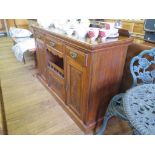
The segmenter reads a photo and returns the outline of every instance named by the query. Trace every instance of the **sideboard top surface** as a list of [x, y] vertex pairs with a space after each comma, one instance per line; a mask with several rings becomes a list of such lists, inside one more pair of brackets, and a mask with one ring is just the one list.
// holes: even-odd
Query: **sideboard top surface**
[[91, 50], [96, 50], [100, 49], [104, 47], [116, 46], [122, 44], [131, 44], [133, 42], [133, 38], [132, 37], [128, 37], [120, 36], [118, 38], [108, 39], [104, 40], [106, 41], [102, 41], [99, 39], [95, 40], [97, 41], [92, 41], [88, 38], [84, 39], [80, 39], [76, 37], [72, 36], [67, 36], [69, 35], [64, 34], [60, 31], [53, 29], [46, 29], [40, 26], [32, 26], [33, 28], [43, 32], [44, 32], [46, 36], [46, 34], [50, 35], [50, 34], [68, 43], [72, 43], [80, 46], [88, 50], [93, 51]]

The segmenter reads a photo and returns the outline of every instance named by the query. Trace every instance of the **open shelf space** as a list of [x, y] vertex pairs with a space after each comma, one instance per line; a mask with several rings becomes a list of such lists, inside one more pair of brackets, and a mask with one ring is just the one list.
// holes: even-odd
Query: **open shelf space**
[[54, 52], [47, 50], [47, 61], [48, 69], [53, 71], [55, 73], [62, 78], [64, 78], [64, 62], [63, 57], [61, 57]]
[[55, 72], [55, 73], [63, 78], [64, 78], [64, 70], [60, 67], [49, 61], [48, 64], [48, 69], [49, 69]]

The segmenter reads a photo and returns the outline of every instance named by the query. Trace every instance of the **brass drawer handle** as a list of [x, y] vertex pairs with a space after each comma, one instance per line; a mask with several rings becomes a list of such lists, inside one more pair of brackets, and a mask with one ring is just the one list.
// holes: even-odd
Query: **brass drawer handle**
[[55, 43], [51, 41], [50, 40], [50, 45], [53, 47], [55, 47], [56, 43]]
[[70, 56], [74, 59], [78, 58], [77, 57], [77, 53], [73, 52], [70, 52]]
[[41, 39], [41, 36], [38, 36], [38, 39]]

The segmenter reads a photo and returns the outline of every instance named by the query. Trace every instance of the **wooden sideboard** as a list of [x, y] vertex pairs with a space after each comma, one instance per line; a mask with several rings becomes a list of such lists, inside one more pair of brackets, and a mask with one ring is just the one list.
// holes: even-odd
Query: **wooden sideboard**
[[118, 93], [120, 88], [126, 56], [128, 46], [132, 43], [133, 39], [131, 38], [121, 37], [117, 39], [113, 40], [108, 40], [103, 43], [98, 41], [91, 43], [89, 39], [83, 40], [79, 40], [72, 37], [67, 37], [66, 35], [55, 32], [52, 30], [46, 30], [40, 27], [32, 26], [33, 30], [36, 41], [37, 50], [36, 51], [37, 58], [38, 76], [40, 80], [44, 85], [53, 95], [60, 104], [64, 109], [79, 126], [84, 131], [87, 133], [93, 130], [101, 124], [104, 115], [111, 97]]

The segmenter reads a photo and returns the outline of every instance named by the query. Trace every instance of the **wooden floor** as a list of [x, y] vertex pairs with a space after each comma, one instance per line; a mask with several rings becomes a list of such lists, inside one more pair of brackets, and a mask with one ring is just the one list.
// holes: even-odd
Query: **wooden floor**
[[[36, 77], [36, 70], [34, 66], [33, 56], [27, 53], [26, 58], [26, 62], [25, 66], [23, 63], [17, 61], [11, 50], [12, 45], [12, 41], [6, 37], [2, 37], [4, 38], [0, 38], [0, 76], [3, 94], [5, 112], [6, 120], [7, 124], [8, 134], [13, 135], [17, 135], [15, 134], [22, 135], [33, 135], [40, 134], [44, 135], [59, 134], [79, 135], [84, 134], [80, 129], [68, 115], [61, 107], [52, 96], [44, 87], [39, 81]], [[114, 118], [109, 121], [107, 129], [105, 134], [130, 134], [131, 130], [126, 123], [115, 118]]]

